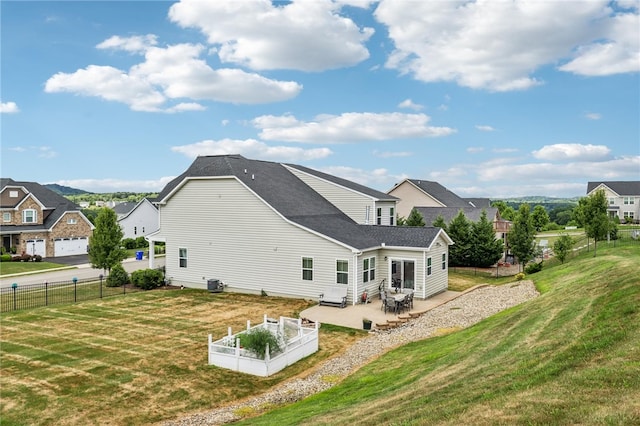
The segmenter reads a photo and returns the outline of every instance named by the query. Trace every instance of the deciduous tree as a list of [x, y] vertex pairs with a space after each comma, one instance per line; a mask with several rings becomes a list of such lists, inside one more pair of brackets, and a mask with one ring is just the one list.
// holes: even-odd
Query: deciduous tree
[[607, 200], [604, 190], [599, 190], [589, 196], [581, 198], [574, 212], [576, 219], [581, 226], [583, 226], [588, 237], [594, 239], [594, 257], [596, 256], [597, 248], [597, 241], [605, 239], [612, 228], [612, 223], [607, 214]]
[[533, 224], [536, 231], [539, 232], [549, 223], [550, 219], [548, 214], [545, 208], [541, 205], [535, 205], [532, 215]]
[[514, 220], [511, 231], [508, 236], [511, 249], [521, 265], [521, 271], [525, 267], [526, 263], [532, 259], [535, 253], [535, 247], [534, 243], [535, 237], [535, 231], [532, 218], [530, 212], [531, 210], [529, 204], [525, 203], [520, 206]]
[[126, 251], [120, 247], [123, 233], [117, 221], [117, 215], [112, 209], [106, 208], [102, 208], [98, 214], [95, 221], [95, 228], [92, 235], [89, 239], [89, 257], [92, 267], [102, 269], [108, 272], [114, 266], [126, 258]]
[[554, 243], [553, 248], [555, 257], [563, 263], [572, 249], [574, 242], [571, 236], [566, 234], [562, 234]]

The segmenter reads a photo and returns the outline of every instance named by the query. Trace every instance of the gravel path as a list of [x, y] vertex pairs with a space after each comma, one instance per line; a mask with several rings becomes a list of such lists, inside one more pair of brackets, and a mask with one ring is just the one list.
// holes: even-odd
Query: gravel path
[[494, 314], [534, 298], [540, 295], [531, 281], [523, 281], [511, 285], [479, 287], [429, 311], [405, 324], [390, 330], [373, 332], [367, 337], [358, 341], [342, 354], [325, 361], [308, 377], [294, 379], [284, 383], [266, 393], [227, 407], [187, 416], [177, 420], [162, 423], [167, 426], [219, 425], [239, 420], [243, 417], [237, 413], [258, 413], [266, 407], [288, 404], [302, 399], [310, 395], [330, 388], [363, 365], [391, 349], [410, 342], [430, 337], [439, 330], [457, 327], [466, 328]]

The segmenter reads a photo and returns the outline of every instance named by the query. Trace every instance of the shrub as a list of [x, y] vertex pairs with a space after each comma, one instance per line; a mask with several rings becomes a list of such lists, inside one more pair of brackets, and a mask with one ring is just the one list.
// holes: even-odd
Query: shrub
[[28, 262], [31, 261], [32, 257], [31, 255], [25, 253], [20, 256], [20, 260], [24, 262]]
[[281, 350], [280, 343], [277, 336], [267, 329], [260, 327], [256, 327], [238, 335], [241, 345], [247, 350], [251, 352], [261, 359], [264, 359], [267, 345], [269, 345], [269, 353], [271, 355]]
[[135, 249], [136, 247], [136, 240], [131, 238], [125, 238], [124, 240], [123, 238], [121, 245], [126, 249]]
[[516, 273], [515, 278], [518, 282], [519, 281], [523, 280], [525, 277], [525, 273], [521, 272], [517, 274]]
[[116, 287], [124, 285], [129, 282], [129, 275], [120, 263], [117, 263], [111, 270], [109, 275], [106, 280], [106, 287]]
[[543, 265], [543, 261], [538, 263], [531, 263], [525, 267], [524, 273], [528, 274], [533, 274], [538, 272], [542, 270]]
[[36, 255], [33, 257], [33, 261], [36, 262], [41, 262], [42, 260], [42, 256], [40, 255]]
[[14, 255], [16, 256], [12, 256], [11, 261], [16, 262], [20, 262], [22, 260], [22, 256], [18, 255]]
[[135, 240], [136, 247], [134, 248], [145, 248], [149, 246], [149, 244], [147, 240], [142, 236], [141, 237], [137, 237]]
[[145, 290], [148, 290], [159, 287], [163, 284], [163, 274], [161, 271], [153, 269], [145, 269], [143, 270], [139, 270], [132, 272], [131, 276], [131, 280], [134, 285]]
[[9, 254], [2, 254], [0, 257], [0, 262], [8, 262], [12, 260], [12, 256]]

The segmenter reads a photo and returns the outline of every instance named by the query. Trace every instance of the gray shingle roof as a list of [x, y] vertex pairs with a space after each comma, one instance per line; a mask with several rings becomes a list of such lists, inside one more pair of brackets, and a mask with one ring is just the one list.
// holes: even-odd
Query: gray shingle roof
[[15, 231], [45, 229], [50, 229], [60, 218], [65, 212], [72, 211], [80, 211], [80, 208], [74, 203], [55, 192], [35, 182], [15, 181], [9, 178], [2, 178], [0, 181], [0, 186], [3, 190], [7, 186], [16, 186], [23, 187], [33, 195], [38, 201], [44, 205], [45, 211], [51, 211], [45, 219], [43, 224], [40, 228], [36, 225], [2, 225], [3, 232], [10, 230]]
[[[158, 196], [157, 200], [162, 201], [186, 178], [200, 177], [233, 176], [237, 178], [286, 218], [291, 221], [356, 249], [361, 250], [380, 246], [383, 242], [387, 246], [428, 247], [439, 232], [440, 228], [417, 228], [365, 225], [358, 224], [279, 163], [247, 159], [239, 155], [226, 155], [222, 156], [199, 156], [186, 171], [167, 185]], [[369, 188], [369, 195], [376, 194], [390, 200], [388, 195]], [[312, 170], [299, 166], [287, 165], [311, 174]], [[368, 188], [352, 183], [361, 192]], [[345, 187], [347, 181], [334, 177]], [[321, 176], [328, 179], [328, 175]]]
[[640, 181], [596, 181], [594, 182], [588, 182], [587, 189], [587, 195], [599, 186], [599, 185], [603, 184], [612, 190], [620, 196], [640, 196]]
[[463, 199], [437, 182], [424, 180], [412, 179], [408, 180], [424, 192], [429, 194], [447, 207], [465, 207], [469, 206], [468, 202]]

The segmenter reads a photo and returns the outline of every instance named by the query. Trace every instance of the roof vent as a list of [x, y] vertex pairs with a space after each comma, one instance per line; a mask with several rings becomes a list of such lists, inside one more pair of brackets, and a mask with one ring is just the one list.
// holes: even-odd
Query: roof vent
[[252, 180], [256, 179], [255, 178], [254, 174], [252, 174], [251, 177]]
[[247, 169], [244, 169], [244, 174], [247, 174]]

